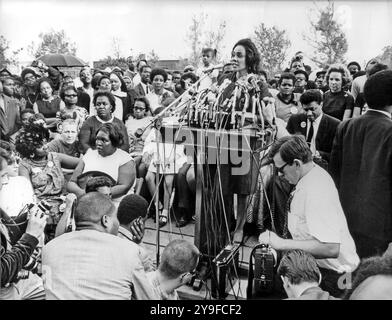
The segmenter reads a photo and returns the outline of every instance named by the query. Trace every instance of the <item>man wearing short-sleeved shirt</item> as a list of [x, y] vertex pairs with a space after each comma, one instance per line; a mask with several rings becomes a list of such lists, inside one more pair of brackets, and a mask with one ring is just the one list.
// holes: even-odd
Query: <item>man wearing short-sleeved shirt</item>
[[271, 149], [270, 156], [278, 170], [289, 183], [296, 186], [289, 197], [288, 210], [288, 229], [293, 239], [282, 239], [272, 232], [266, 231], [260, 235], [259, 241], [270, 245], [277, 250], [286, 250], [299, 249], [310, 253], [316, 258], [323, 277], [321, 287], [336, 297], [342, 295], [344, 288], [343, 274], [353, 272], [359, 264], [359, 258], [356, 252], [355, 244], [348, 229], [347, 222], [341, 206], [337, 190], [328, 172], [312, 162], [312, 154], [303, 136], [296, 135], [279, 139]]

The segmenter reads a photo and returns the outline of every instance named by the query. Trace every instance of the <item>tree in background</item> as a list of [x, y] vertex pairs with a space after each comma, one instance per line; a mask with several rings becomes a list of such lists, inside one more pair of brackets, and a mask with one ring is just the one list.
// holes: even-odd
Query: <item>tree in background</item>
[[328, 1], [328, 5], [324, 8], [319, 8], [315, 2], [317, 10], [317, 18], [314, 20], [310, 19], [310, 36], [304, 34], [303, 37], [314, 50], [313, 56], [309, 58], [321, 68], [322, 68], [331, 64], [338, 63], [345, 63], [345, 55], [348, 49], [348, 44], [346, 36], [342, 28], [341, 24], [339, 24], [335, 16], [335, 10], [333, 1]]
[[190, 46], [190, 55], [188, 60], [191, 65], [197, 66], [200, 62], [201, 56], [201, 52], [203, 47], [211, 47], [217, 50], [218, 53], [217, 58], [219, 60], [221, 54], [222, 48], [222, 43], [225, 36], [226, 26], [226, 21], [221, 21], [217, 29], [208, 28], [207, 21], [208, 15], [202, 12], [199, 16], [193, 15], [192, 18], [191, 24], [189, 27], [186, 40]]
[[37, 47], [33, 41], [28, 48], [29, 52], [36, 58], [46, 54], [67, 54], [76, 55], [76, 44], [69, 39], [64, 30], [56, 31], [52, 29], [48, 32], [39, 34], [40, 41]]
[[384, 47], [381, 54], [378, 57], [382, 63], [383, 63], [389, 66], [389, 68], [392, 68], [392, 45], [387, 45], [389, 46]]
[[267, 27], [263, 22], [257, 26], [255, 30], [254, 41], [261, 54], [261, 68], [271, 75], [282, 70], [282, 65], [286, 58], [287, 49], [292, 45], [286, 34], [286, 30], [281, 30], [275, 26], [271, 27]]
[[147, 56], [147, 59], [149, 63], [152, 67], [156, 67], [157, 62], [159, 61], [159, 57], [156, 52], [155, 52], [153, 48]]
[[11, 66], [9, 65], [17, 66], [19, 62], [18, 55], [23, 49], [23, 48], [18, 49], [11, 52], [11, 54], [9, 53], [10, 49], [10, 43], [4, 36], [0, 35], [0, 68]]

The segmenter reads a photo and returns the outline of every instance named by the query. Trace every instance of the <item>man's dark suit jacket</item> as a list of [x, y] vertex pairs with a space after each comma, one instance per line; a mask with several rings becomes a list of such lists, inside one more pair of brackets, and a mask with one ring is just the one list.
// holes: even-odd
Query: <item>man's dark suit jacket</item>
[[6, 140], [19, 129], [20, 125], [20, 113], [18, 101], [3, 94], [1, 96], [3, 97], [5, 110], [0, 108], [0, 138]]
[[[143, 87], [141, 83], [139, 83], [139, 84], [135, 86], [133, 90], [135, 94], [136, 97], [145, 96], [146, 96], [146, 92], [145, 92]], [[152, 89], [151, 87], [148, 83], [149, 88], [150, 92]]]
[[[320, 154], [323, 159], [329, 162], [334, 137], [338, 126], [340, 121], [326, 114], [322, 114], [316, 138], [316, 149]], [[287, 124], [287, 129], [290, 134], [301, 134], [306, 137], [307, 127], [307, 116], [303, 113], [295, 114], [290, 117]], [[301, 123], [305, 123], [305, 127], [301, 127]]]
[[338, 127], [331, 154], [330, 171], [338, 189], [342, 206], [346, 216], [349, 228], [357, 245], [358, 255], [363, 250], [362, 246], [368, 246], [373, 244], [367, 243], [361, 244], [356, 238], [355, 233], [361, 238], [365, 237], [374, 243], [373, 248], [378, 248], [382, 251], [386, 249], [388, 245], [392, 240], [392, 121], [388, 116], [376, 111], [368, 110], [365, 114], [341, 123]]
[[88, 111], [86, 112], [90, 112], [90, 105], [91, 99], [88, 93], [84, 91], [83, 87], [81, 87], [77, 89], [78, 101], [78, 106], [85, 108]]

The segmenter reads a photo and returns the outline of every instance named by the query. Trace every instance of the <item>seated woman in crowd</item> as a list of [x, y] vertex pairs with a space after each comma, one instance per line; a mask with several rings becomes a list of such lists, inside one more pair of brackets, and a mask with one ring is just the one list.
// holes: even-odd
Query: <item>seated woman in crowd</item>
[[78, 100], [78, 94], [77, 89], [73, 86], [66, 86], [61, 90], [60, 95], [61, 98], [64, 102], [64, 108], [61, 108], [59, 113], [57, 115], [63, 118], [68, 118], [75, 119], [77, 125], [78, 131], [85, 120], [88, 116], [87, 109], [77, 106]]
[[130, 114], [133, 103], [131, 96], [127, 93], [127, 88], [125, 83], [121, 75], [115, 72], [111, 72], [109, 76], [110, 77], [111, 85], [111, 92], [115, 98], [116, 98], [120, 99], [115, 102], [121, 103], [123, 107], [119, 107], [121, 108], [123, 113], [121, 119], [124, 122]]
[[150, 107], [152, 114], [158, 108], [163, 106], [164, 100], [173, 96], [173, 93], [165, 89], [164, 88], [164, 84], [167, 79], [167, 75], [166, 71], [162, 69], [156, 68], [151, 71], [150, 77], [153, 88], [153, 90], [145, 96], [150, 101]]
[[62, 167], [70, 169], [74, 169], [77, 165], [80, 159], [59, 153], [48, 152], [46, 146], [49, 136], [49, 131], [45, 128], [43, 123], [38, 121], [32, 122], [28, 124], [16, 139], [16, 149], [22, 157], [19, 167], [19, 175], [26, 177], [31, 183], [33, 187], [34, 193], [38, 201], [45, 200], [52, 206], [46, 229], [47, 241], [53, 237], [56, 224], [57, 224], [61, 215], [60, 206], [63, 202], [62, 196], [65, 185], [65, 179], [62, 171]]
[[141, 161], [143, 153], [144, 143], [148, 135], [151, 130], [151, 126], [149, 126], [152, 120], [152, 116], [149, 116], [150, 110], [149, 101], [144, 97], [140, 97], [136, 99], [133, 110], [133, 116], [128, 119], [125, 124], [127, 130], [130, 143], [130, 148], [129, 152], [133, 157], [135, 161], [137, 173], [138, 182], [136, 187], [136, 191], [141, 186], [142, 180], [145, 176], [147, 172], [148, 167]]
[[[102, 91], [111, 93], [112, 87], [110, 78], [106, 75], [104, 75], [99, 78], [97, 85], [98, 86], [98, 90], [96, 91]], [[121, 99], [116, 96], [112, 95], [114, 99], [114, 103], [113, 116], [118, 119], [122, 121], [123, 121], [123, 104]], [[89, 115], [96, 115], [96, 110], [92, 110], [94, 111]]]
[[[159, 206], [160, 213], [159, 216], [159, 225], [162, 227], [167, 224], [170, 207], [170, 201], [172, 192], [174, 177], [182, 166], [186, 163], [187, 158], [184, 152], [184, 146], [180, 144], [175, 144], [167, 142], [164, 142], [160, 131], [154, 128], [150, 132], [146, 139], [143, 151], [143, 162], [149, 165], [146, 180], [148, 188], [155, 204], [155, 197], [157, 192], [156, 177], [159, 162], [159, 174], [163, 176], [164, 193], [163, 206], [160, 201]], [[158, 114], [165, 108], [162, 107], [155, 110], [154, 114]], [[159, 148], [157, 145], [157, 140], [159, 143]]]
[[0, 200], [1, 208], [11, 217], [17, 216], [26, 204], [35, 203], [34, 194], [32, 186], [29, 180], [22, 176], [18, 176], [19, 168], [18, 164], [19, 160], [9, 144], [4, 141], [1, 145], [7, 144], [10, 146], [6, 149], [0, 147], [0, 156], [6, 160], [7, 164], [7, 172], [6, 177], [3, 177], [3, 182], [2, 191], [0, 194]]
[[[130, 189], [134, 183], [136, 174], [134, 161], [128, 153], [119, 148], [123, 143], [124, 138], [122, 132], [115, 124], [109, 123], [105, 123], [100, 126], [95, 135], [95, 140], [96, 150], [89, 149], [83, 157], [75, 170], [67, 187], [68, 191], [73, 193], [78, 197], [85, 194], [83, 183], [80, 182], [80, 176], [93, 172], [102, 172], [110, 176], [116, 183], [111, 190], [111, 195], [117, 204], [121, 199]], [[78, 177], [80, 184], [78, 184]]]
[[82, 148], [82, 152], [84, 153], [90, 148], [95, 148], [95, 135], [99, 127], [103, 124], [108, 123], [112, 123], [116, 125], [121, 133], [123, 137], [122, 142], [118, 147], [123, 150], [127, 152], [129, 151], [129, 142], [126, 128], [123, 122], [114, 116], [113, 113], [116, 109], [115, 100], [114, 96], [110, 92], [106, 91], [98, 91], [94, 96], [93, 103], [95, 107], [96, 111], [96, 115], [89, 117], [83, 124], [80, 130], [79, 136], [79, 140], [81, 144]]
[[342, 121], [342, 120], [346, 120], [351, 118], [353, 113], [354, 105], [354, 100], [353, 96], [349, 93], [343, 90], [343, 89], [350, 80], [351, 78], [349, 71], [342, 65], [332, 65], [327, 71], [326, 75], [326, 79], [329, 89], [324, 95], [322, 111], [327, 114]]
[[33, 106], [34, 113], [41, 113], [45, 118], [46, 123], [48, 128], [52, 131], [56, 131], [57, 120], [56, 116], [57, 112], [65, 107], [64, 103], [61, 98], [53, 94], [53, 86], [50, 80], [46, 78], [41, 78], [38, 82], [37, 88], [38, 92], [38, 97], [36, 101]]

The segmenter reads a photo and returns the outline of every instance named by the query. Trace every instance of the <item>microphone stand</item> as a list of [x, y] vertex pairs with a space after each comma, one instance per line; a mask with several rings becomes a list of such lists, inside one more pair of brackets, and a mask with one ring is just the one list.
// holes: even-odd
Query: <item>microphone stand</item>
[[[168, 106], [152, 119], [150, 123], [144, 128], [143, 132], [153, 124], [156, 130], [155, 134], [157, 149], [156, 176], [156, 184], [155, 205], [156, 227], [156, 260], [157, 266], [159, 266], [160, 258], [160, 237], [159, 214], [159, 177], [161, 164], [161, 160], [159, 150], [159, 137], [160, 129], [162, 125], [162, 118], [166, 111], [168, 110], [178, 102], [180, 101], [183, 96], [199, 83], [206, 77], [209, 75], [207, 73], [202, 77], [189, 88], [181, 95], [176, 99]], [[162, 165], [165, 165], [164, 161]]]
[[211, 72], [215, 69], [212, 69], [212, 70], [208, 72], [191, 86], [178, 97], [171, 103], [158, 114], [154, 116], [152, 120], [150, 122], [144, 129], [142, 132], [142, 134], [150, 127], [154, 124], [155, 124], [156, 120], [162, 118], [166, 112], [172, 108], [174, 106], [182, 99], [185, 94], [189, 92], [192, 88], [196, 88], [198, 84], [208, 76], [210, 72]]
[[159, 150], [159, 136], [161, 124], [161, 120], [157, 118], [154, 124], [156, 130], [155, 135], [156, 144], [157, 148], [157, 152], [156, 173], [156, 179], [155, 204], [156, 226], [156, 259], [157, 267], [159, 266], [160, 258], [160, 236], [159, 215], [159, 183], [159, 178], [161, 162]]

